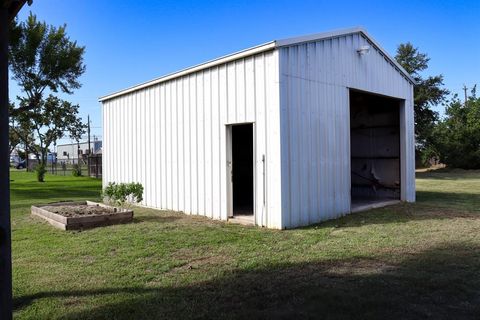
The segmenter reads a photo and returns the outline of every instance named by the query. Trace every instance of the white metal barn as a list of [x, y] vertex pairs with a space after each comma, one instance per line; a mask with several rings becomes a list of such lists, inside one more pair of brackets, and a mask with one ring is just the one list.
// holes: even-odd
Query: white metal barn
[[415, 200], [413, 87], [414, 81], [402, 67], [383, 50], [362, 28], [345, 30], [270, 42], [198, 65], [100, 98], [103, 105], [103, 152], [104, 182], [141, 182], [145, 187], [143, 206], [172, 210], [219, 219], [248, 219], [257, 225], [272, 228], [291, 228], [339, 217], [365, 207], [402, 200], [411, 202]]

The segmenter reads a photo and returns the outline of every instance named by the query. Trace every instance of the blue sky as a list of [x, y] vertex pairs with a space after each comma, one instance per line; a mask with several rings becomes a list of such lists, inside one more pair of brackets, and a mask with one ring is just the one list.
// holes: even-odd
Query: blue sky
[[[34, 0], [32, 7], [25, 7], [18, 17], [23, 21], [31, 10], [39, 19], [54, 25], [67, 24], [67, 32], [71, 38], [86, 47], [85, 63], [88, 69], [81, 79], [83, 87], [67, 99], [81, 105], [81, 115], [84, 119], [90, 113], [93, 128], [92, 133], [101, 137], [101, 112], [98, 97], [204, 61], [271, 40], [362, 25], [392, 56], [398, 44], [409, 41], [429, 55], [431, 59], [426, 75], [444, 74], [446, 87], [456, 93], [460, 93], [464, 83], [470, 88], [480, 80], [480, 0], [446, 1], [321, 1], [192, 1], [62, 0]], [[20, 93], [18, 88], [11, 82], [11, 99]]]

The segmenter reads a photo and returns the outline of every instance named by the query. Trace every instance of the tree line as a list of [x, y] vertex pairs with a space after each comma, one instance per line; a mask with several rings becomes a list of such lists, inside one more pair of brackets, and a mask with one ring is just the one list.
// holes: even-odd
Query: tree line
[[[427, 54], [421, 52], [409, 42], [398, 46], [395, 58], [417, 83], [414, 88], [415, 133], [417, 162], [424, 166], [429, 166], [431, 160], [435, 159], [449, 167], [468, 169], [480, 169], [480, 101], [476, 94], [476, 85], [471, 89], [470, 94], [462, 103], [457, 94], [450, 96], [450, 91], [445, 88], [442, 75], [424, 77], [420, 74], [427, 69], [430, 59]], [[440, 105], [445, 106], [445, 114], [441, 116], [431, 108]]]

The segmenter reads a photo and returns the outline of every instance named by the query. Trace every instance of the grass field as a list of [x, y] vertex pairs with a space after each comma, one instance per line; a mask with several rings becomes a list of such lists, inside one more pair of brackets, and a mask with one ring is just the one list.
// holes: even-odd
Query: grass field
[[12, 171], [12, 211], [15, 319], [120, 319], [258, 318], [385, 319], [478, 319], [480, 312], [480, 171], [437, 171], [417, 174], [417, 203], [399, 205], [358, 214], [306, 228], [282, 231], [235, 225], [187, 215], [135, 208], [135, 223], [75, 232], [60, 231], [29, 215], [29, 205], [59, 200], [98, 199], [101, 183], [95, 179], [55, 176], [46, 176], [46, 183], [36, 183], [32, 174]]

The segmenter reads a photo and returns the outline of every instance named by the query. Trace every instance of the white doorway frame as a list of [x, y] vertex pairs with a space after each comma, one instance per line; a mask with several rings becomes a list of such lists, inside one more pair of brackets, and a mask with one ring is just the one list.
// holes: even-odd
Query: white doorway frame
[[227, 218], [229, 219], [234, 218], [233, 207], [233, 184], [232, 175], [233, 161], [232, 146], [233, 142], [232, 137], [232, 130], [233, 126], [244, 125], [252, 125], [252, 153], [253, 177], [252, 181], [253, 187], [253, 221], [255, 224], [256, 218], [256, 204], [257, 200], [256, 187], [256, 176], [257, 172], [256, 163], [256, 127], [254, 122], [244, 122], [240, 123], [230, 123], [226, 124], [226, 161], [227, 197]]

